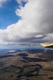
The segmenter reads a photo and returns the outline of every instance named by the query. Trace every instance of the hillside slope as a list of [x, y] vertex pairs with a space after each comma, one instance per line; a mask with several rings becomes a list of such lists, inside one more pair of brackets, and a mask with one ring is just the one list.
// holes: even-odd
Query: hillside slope
[[53, 50], [48, 50], [48, 51], [37, 49], [38, 50], [32, 49], [30, 50], [24, 50], [17, 52], [12, 53], [10, 52], [6, 52], [7, 54], [1, 56], [0, 54], [0, 80], [49, 80], [53, 79]]

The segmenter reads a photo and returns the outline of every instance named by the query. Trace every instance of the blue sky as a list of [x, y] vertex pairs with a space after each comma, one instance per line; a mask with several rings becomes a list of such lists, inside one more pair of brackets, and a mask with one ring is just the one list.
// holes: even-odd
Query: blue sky
[[[20, 5], [15, 1], [17, 0], [9, 0], [4, 3], [3, 4], [1, 8], [0, 6], [0, 29], [6, 29], [7, 27], [8, 26], [17, 22], [20, 18], [20, 16], [17, 16], [15, 12], [18, 7], [18, 10]], [[23, 7], [25, 4], [25, 2], [22, 2]]]

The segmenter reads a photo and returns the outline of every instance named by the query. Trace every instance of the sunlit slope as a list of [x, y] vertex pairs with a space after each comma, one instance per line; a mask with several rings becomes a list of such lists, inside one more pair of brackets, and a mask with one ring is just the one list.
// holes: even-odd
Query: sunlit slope
[[40, 44], [44, 47], [51, 48], [53, 48], [53, 43], [51, 44]]

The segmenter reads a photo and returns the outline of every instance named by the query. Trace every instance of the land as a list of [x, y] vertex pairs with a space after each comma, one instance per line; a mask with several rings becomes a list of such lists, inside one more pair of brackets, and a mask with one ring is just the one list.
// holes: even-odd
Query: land
[[37, 49], [32, 49], [30, 50], [23, 50], [12, 52], [7, 52], [9, 51], [2, 53], [0, 53], [0, 80], [53, 80], [53, 50], [49, 50], [45, 49], [46, 50], [40, 49], [35, 50]]

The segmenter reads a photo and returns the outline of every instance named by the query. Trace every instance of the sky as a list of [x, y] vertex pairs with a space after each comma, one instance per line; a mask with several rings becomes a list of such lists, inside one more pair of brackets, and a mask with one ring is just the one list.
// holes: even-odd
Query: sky
[[7, 49], [6, 48], [12, 49], [11, 48], [13, 49], [16, 48], [14, 49], [19, 48], [36, 48], [36, 47], [38, 48], [43, 47], [39, 44], [44, 43], [53, 43], [53, 0], [0, 0], [0, 49], [5, 49], [3, 48]]

